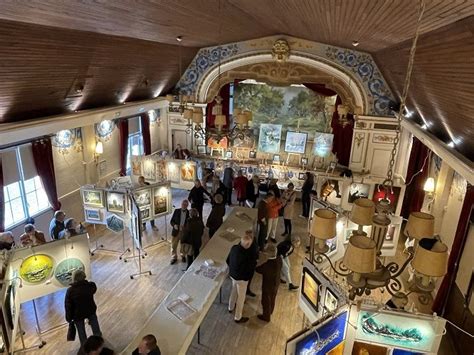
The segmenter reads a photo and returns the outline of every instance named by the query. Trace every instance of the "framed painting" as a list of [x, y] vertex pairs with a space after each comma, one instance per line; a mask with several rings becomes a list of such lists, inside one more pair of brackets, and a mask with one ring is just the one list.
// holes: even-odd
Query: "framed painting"
[[156, 170], [155, 161], [150, 159], [148, 159], [143, 162], [143, 175], [145, 179], [145, 180], [155, 182], [156, 180]]
[[141, 176], [142, 174], [142, 162], [139, 160], [133, 160], [131, 161], [132, 169], [132, 175], [137, 176]]
[[249, 159], [255, 159], [257, 154], [257, 152], [252, 150], [252, 151], [249, 152]]
[[112, 212], [124, 214], [125, 212], [125, 193], [108, 191], [107, 194], [107, 211]]
[[179, 183], [180, 181], [180, 171], [179, 166], [177, 163], [173, 162], [169, 162], [167, 167], [168, 175], [169, 180], [173, 183]]
[[85, 217], [85, 221], [93, 224], [102, 223], [103, 219], [102, 212], [100, 209], [92, 208], [84, 208]]
[[310, 270], [305, 267], [303, 270], [301, 293], [303, 296], [316, 311], [316, 313], [319, 309], [320, 293], [320, 288], [321, 284], [319, 282], [316, 277]]
[[149, 188], [141, 188], [143, 189], [135, 190], [134, 192], [134, 196], [136, 203], [139, 208], [141, 208], [145, 206], [150, 206], [151, 204], [151, 189]]
[[304, 157], [302, 157], [300, 161], [300, 164], [303, 165], [307, 165], [308, 163], [308, 159]]
[[313, 152], [316, 156], [321, 157], [327, 157], [331, 154], [332, 148], [334, 136], [333, 134], [316, 132], [315, 135], [313, 146]]
[[232, 159], [233, 157], [233, 152], [229, 150], [227, 152], [226, 150], [225, 157], [227, 159]]
[[274, 156], [273, 154], [273, 163], [280, 163], [281, 159], [280, 155], [279, 154], [275, 154]]
[[125, 229], [124, 220], [118, 216], [114, 214], [110, 214], [106, 219], [106, 227], [116, 233], [122, 232]]
[[170, 192], [169, 187], [165, 186], [161, 186], [159, 187], [155, 187], [153, 190], [153, 209], [154, 215], [155, 217], [170, 213], [169, 208], [170, 202], [169, 200], [170, 196]]
[[168, 180], [167, 166], [166, 161], [162, 160], [160, 160], [156, 162], [156, 178], [158, 182], [163, 182]]
[[206, 145], [198, 145], [197, 148], [197, 153], [200, 155], [206, 155], [207, 152]]
[[366, 354], [375, 355], [384, 355], [388, 354], [389, 349], [386, 347], [373, 344], [363, 343], [364, 342], [355, 341], [353, 345], [352, 351], [352, 355]]
[[308, 134], [306, 133], [301, 132], [287, 131], [286, 139], [285, 144], [284, 151], [288, 153], [303, 154], [305, 153], [306, 145]]
[[258, 151], [265, 153], [271, 153], [275, 154], [280, 152], [280, 145], [281, 139], [282, 125], [268, 124], [260, 124], [260, 130], [258, 142]]
[[141, 221], [144, 222], [151, 219], [151, 206], [145, 206], [147, 207], [140, 208], [140, 213]]
[[369, 184], [357, 183], [352, 183], [349, 188], [348, 203], [352, 203], [359, 198], [369, 198], [370, 186]]
[[325, 292], [324, 305], [324, 310], [327, 312], [333, 312], [337, 309], [338, 305], [338, 300], [334, 293], [327, 287], [326, 288]]
[[306, 178], [306, 174], [302, 172], [301, 172], [299, 173], [298, 174], [298, 180], [305, 180]]
[[87, 206], [102, 207], [104, 207], [103, 197], [103, 193], [102, 190], [87, 189], [83, 189], [85, 190], [82, 190], [83, 204]]
[[[388, 197], [391, 206], [393, 211], [396, 209], [400, 195], [401, 189], [401, 187], [395, 186], [393, 186], [389, 192], [387, 197]], [[380, 184], [376, 184], [372, 198], [372, 200], [376, 203], [383, 199], [385, 196], [385, 191], [384, 187]]]
[[181, 165], [180, 173], [180, 177], [181, 181], [185, 181], [192, 182], [195, 180], [196, 174], [196, 166], [193, 164], [189, 163], [185, 163]]
[[223, 138], [219, 141], [217, 141], [214, 137], [213, 139], [212, 137], [208, 139], [208, 147], [210, 147], [212, 149], [227, 149], [228, 147], [228, 138], [226, 137]]

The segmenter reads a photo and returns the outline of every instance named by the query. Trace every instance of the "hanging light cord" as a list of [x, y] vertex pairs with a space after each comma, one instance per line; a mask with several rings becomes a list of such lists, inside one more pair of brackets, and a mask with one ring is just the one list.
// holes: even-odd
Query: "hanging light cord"
[[419, 3], [420, 5], [418, 17], [416, 25], [415, 35], [413, 41], [410, 51], [406, 77], [405, 78], [403, 91], [399, 110], [397, 118], [397, 123], [396, 134], [394, 140], [394, 144], [391, 153], [387, 175], [387, 179], [384, 183], [390, 183], [390, 185], [393, 185], [393, 168], [395, 164], [395, 157], [397, 153], [397, 150], [400, 136], [401, 122], [406, 103], [414, 64], [415, 53], [420, 30], [421, 21], [425, 10], [425, 4], [424, 0], [420, 0]]

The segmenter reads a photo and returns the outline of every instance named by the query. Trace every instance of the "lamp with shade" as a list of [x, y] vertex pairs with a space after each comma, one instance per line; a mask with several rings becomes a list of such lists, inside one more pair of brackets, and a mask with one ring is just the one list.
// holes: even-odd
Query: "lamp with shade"
[[355, 234], [362, 235], [366, 236], [366, 234], [363, 230], [363, 226], [367, 226], [372, 225], [372, 219], [374, 215], [375, 211], [375, 206], [374, 202], [366, 198], [360, 198], [355, 200], [352, 208], [350, 220], [358, 225], [358, 230], [353, 232]]
[[424, 187], [423, 186], [424, 191], [430, 194], [434, 193], [435, 189], [435, 182], [433, 177], [429, 177], [425, 182]]
[[421, 212], [412, 212], [409, 216], [404, 232], [408, 237], [413, 238], [419, 241], [424, 238], [433, 238], [434, 234], [434, 224], [435, 220], [433, 215], [427, 213]]
[[412, 266], [421, 277], [421, 284], [417, 283], [417, 287], [426, 291], [432, 291], [434, 288], [434, 284], [431, 280], [432, 277], [443, 277], [447, 272], [447, 267], [449, 254], [448, 253], [448, 247], [443, 243], [436, 239], [424, 238], [420, 240], [415, 252], [414, 258], [412, 261]]
[[326, 244], [326, 240], [334, 238], [336, 235], [336, 214], [332, 211], [328, 209], [319, 209], [314, 212], [314, 216], [312, 220], [310, 231], [310, 235], [314, 237], [317, 242], [315, 246], [316, 251], [320, 253], [326, 253], [329, 249], [328, 245]]
[[344, 254], [343, 263], [352, 273], [348, 276], [347, 280], [352, 286], [360, 287], [366, 282], [361, 279], [362, 274], [370, 273], [376, 270], [376, 255], [377, 251], [375, 242], [373, 240], [362, 235], [352, 235], [349, 241], [348, 246]]

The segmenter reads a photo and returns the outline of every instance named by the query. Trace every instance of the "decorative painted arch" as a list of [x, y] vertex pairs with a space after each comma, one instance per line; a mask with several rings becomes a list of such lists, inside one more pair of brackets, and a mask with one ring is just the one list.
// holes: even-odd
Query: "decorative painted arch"
[[[286, 62], [291, 66], [297, 66], [318, 72], [319, 76], [314, 74], [310, 83], [322, 77], [326, 78], [322, 83], [335, 90], [354, 107], [359, 107], [361, 114], [377, 116], [393, 116], [388, 106], [390, 101], [394, 101], [393, 95], [370, 54], [286, 36], [272, 36], [259, 39], [223, 45], [221, 51], [221, 84], [231, 77], [226, 73], [233, 71], [239, 72], [239, 68], [246, 67], [257, 64], [266, 65], [277, 62], [272, 58], [272, 47], [276, 40], [285, 39], [290, 47], [290, 54]], [[201, 48], [179, 81], [177, 87], [187, 94], [194, 94], [198, 102], [208, 102], [213, 96], [218, 74], [219, 46]]]

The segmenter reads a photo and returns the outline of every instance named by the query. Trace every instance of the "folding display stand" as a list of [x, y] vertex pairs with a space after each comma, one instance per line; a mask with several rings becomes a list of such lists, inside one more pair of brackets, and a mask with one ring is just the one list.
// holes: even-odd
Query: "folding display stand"
[[[129, 278], [134, 279], [143, 275], [146, 275], [151, 276], [152, 274], [151, 270], [143, 271], [142, 270], [141, 260], [145, 258], [146, 254], [144, 255], [142, 255], [142, 249], [140, 248], [133, 248], [133, 253], [134, 255], [126, 258], [125, 262], [130, 259], [134, 259], [137, 258], [138, 260], [138, 273], [136, 273], [129, 276], [131, 277]], [[138, 255], [135, 255], [135, 249], [139, 250], [138, 251]]]
[[168, 229], [167, 220], [167, 216], [165, 213], [164, 217], [164, 221], [165, 221], [164, 225], [165, 231], [165, 238], [161, 237], [161, 240], [158, 241], [146, 246], [147, 247], [143, 247], [143, 252], [144, 250], [145, 255], [147, 255], [146, 250], [153, 247], [163, 244], [163, 243], [168, 241]]
[[[96, 251], [102, 251], [119, 254], [120, 261], [125, 253], [130, 252], [130, 248], [126, 248], [125, 245], [125, 233], [126, 232], [122, 231], [122, 250], [118, 250], [110, 249], [105, 248], [103, 244], [98, 244], [98, 237], [96, 241], [95, 242], [95, 248], [89, 251], [92, 257], [94, 255]], [[96, 230], [96, 226], [95, 224], [93, 225], [94, 231], [94, 236], [98, 235], [97, 234]]]

